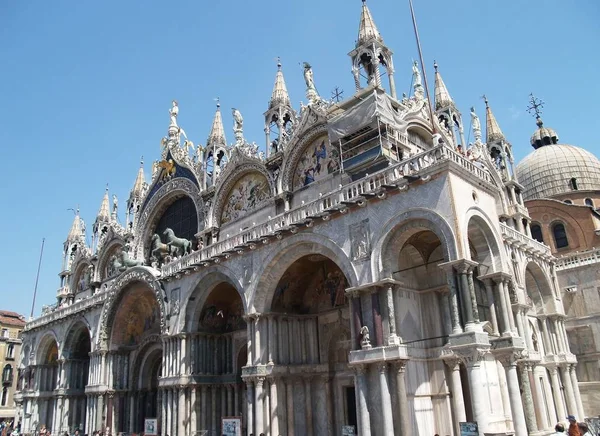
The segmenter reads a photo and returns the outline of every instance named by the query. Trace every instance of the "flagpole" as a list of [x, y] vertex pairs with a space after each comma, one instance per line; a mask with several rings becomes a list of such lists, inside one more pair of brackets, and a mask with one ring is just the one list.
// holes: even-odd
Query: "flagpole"
[[433, 131], [434, 135], [437, 131], [434, 121], [433, 109], [429, 91], [428, 82], [420, 41], [412, 0], [409, 0], [409, 4], [410, 8], [413, 26], [420, 60], [423, 73], [425, 89], [427, 97], [430, 116]]
[[30, 320], [33, 319], [34, 310], [36, 298], [38, 284], [40, 271], [44, 246], [45, 240], [45, 238], [43, 238], [41, 248], [38, 266], [35, 284], [33, 298], [30, 315]]

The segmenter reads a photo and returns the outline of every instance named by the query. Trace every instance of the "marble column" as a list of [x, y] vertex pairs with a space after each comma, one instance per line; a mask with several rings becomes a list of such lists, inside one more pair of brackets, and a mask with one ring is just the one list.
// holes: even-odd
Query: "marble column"
[[178, 401], [178, 412], [179, 416], [178, 423], [178, 435], [186, 435], [186, 419], [190, 416], [186, 412], [186, 397], [185, 386], [181, 385], [178, 392], [179, 396]]
[[506, 295], [504, 291], [504, 281], [501, 277], [495, 279], [495, 282], [500, 303], [500, 307], [499, 309], [501, 322], [501, 326], [502, 336], [511, 336], [512, 332], [511, 331], [510, 318], [509, 320], [511, 310], [509, 303], [506, 299]]
[[[460, 359], [448, 359], [444, 361], [449, 368], [450, 372], [450, 386], [452, 398], [452, 404], [455, 420], [455, 424], [454, 428], [457, 435], [460, 434], [459, 423], [462, 422], [466, 422], [466, 412], [460, 372]], [[400, 399], [405, 398], [406, 396], [406, 388], [404, 388], [404, 393], [399, 390], [398, 394]], [[406, 431], [402, 426], [402, 434], [410, 434], [407, 427]], [[408, 413], [408, 404], [406, 404], [406, 416]], [[408, 422], [408, 416], [405, 420]]]
[[279, 422], [278, 389], [278, 378], [272, 378], [270, 381], [270, 393], [271, 427], [271, 435], [279, 435], [280, 432], [279, 427]]
[[541, 389], [539, 388], [539, 384], [536, 380], [534, 374], [534, 365], [533, 363], [527, 366], [530, 382], [532, 393], [535, 415], [538, 428], [542, 429], [547, 428], [547, 424], [544, 415], [543, 410], [544, 404], [541, 398]]
[[394, 303], [393, 296], [393, 286], [390, 285], [386, 287], [386, 297], [387, 313], [389, 328], [389, 332], [388, 345], [395, 345], [399, 344], [401, 340], [398, 336], [396, 332], [396, 323]]
[[217, 400], [216, 396], [217, 392], [217, 385], [214, 384], [210, 386], [211, 392], [211, 430], [213, 434], [217, 434], [218, 429], [217, 424]]
[[521, 395], [517, 371], [517, 364], [514, 356], [507, 356], [504, 358], [499, 359], [504, 367], [506, 375], [512, 419], [515, 432], [515, 436], [528, 436], [527, 427]]
[[294, 436], [295, 432], [294, 423], [294, 415], [293, 392], [293, 379], [288, 378], [286, 381], [286, 401], [287, 431], [287, 436]]
[[391, 399], [388, 382], [388, 374], [387, 372], [388, 368], [386, 363], [378, 363], [380, 392], [381, 396], [381, 409], [383, 417], [383, 432], [387, 435], [391, 435], [394, 433], [392, 409], [391, 408]]
[[[256, 314], [255, 318], [254, 335], [255, 349], [254, 364], [259, 366], [262, 362], [263, 353], [262, 344], [262, 331], [261, 327], [264, 317], [260, 316], [261, 315]], [[261, 433], [257, 431], [258, 435]]]
[[580, 419], [586, 417], [584, 408], [582, 403], [581, 396], [578, 383], [576, 371], [576, 364], [574, 364], [569, 366], [569, 371], [571, 378], [571, 382], [573, 387], [575, 398]]
[[357, 415], [359, 423], [359, 436], [371, 436], [371, 429], [369, 412], [367, 407], [368, 401], [368, 387], [366, 373], [366, 367], [362, 365], [356, 367], [355, 383], [358, 400], [357, 402], [358, 408]]
[[166, 433], [168, 435], [173, 435], [173, 399], [173, 393], [172, 389], [168, 388], [167, 387], [166, 394], [167, 392], [167, 397], [166, 420], [167, 418]]
[[188, 374], [187, 373], [187, 371], [186, 364], [188, 360], [187, 355], [187, 339], [185, 334], [183, 334], [182, 336], [181, 334], [180, 345], [180, 364], [179, 371], [180, 375]]
[[166, 417], [167, 401], [167, 397], [166, 393], [164, 389], [161, 389], [160, 394], [161, 400], [160, 402], [161, 406], [159, 427], [160, 425], [161, 430], [160, 435], [165, 436], [168, 434], [167, 427]]
[[197, 429], [198, 418], [197, 413], [198, 408], [197, 405], [197, 396], [198, 386], [192, 386], [190, 393], [190, 435], [196, 435]]
[[259, 434], [264, 432], [264, 383], [265, 377], [257, 377], [255, 383], [255, 433]]
[[207, 385], [201, 385], [201, 429], [199, 430], [208, 430], [208, 412], [207, 414], [208, 409], [207, 392]]
[[482, 400], [486, 397], [483, 387], [483, 381], [481, 377], [481, 362], [486, 350], [480, 349], [471, 350], [466, 362], [469, 386], [471, 394], [471, 398], [474, 420], [478, 422], [478, 427], [480, 436], [484, 436], [484, 432], [487, 431], [488, 423], [488, 419], [487, 412], [484, 407], [484, 403]]
[[465, 330], [473, 330], [474, 320], [474, 316], [472, 308], [472, 301], [470, 292], [469, 287], [468, 278], [467, 267], [464, 267], [459, 270], [459, 281], [460, 285], [461, 297], [463, 313], [463, 318], [465, 325]]
[[234, 416], [240, 416], [240, 411], [239, 406], [240, 402], [239, 397], [239, 386], [237, 383], [233, 385], [234, 397], [234, 407], [233, 412]]
[[304, 379], [305, 396], [306, 424], [306, 436], [313, 436], [314, 432], [313, 431], [313, 416], [312, 411], [313, 405], [312, 400], [311, 377]]
[[527, 429], [530, 433], [535, 432], [538, 430], [534, 404], [533, 399], [528, 371], [527, 366], [529, 364], [523, 364], [520, 366], [521, 372], [521, 383], [522, 397], [523, 407]]
[[547, 369], [550, 371], [551, 380], [553, 395], [557, 415], [557, 420], [561, 420], [567, 416], [565, 410], [565, 406], [562, 399], [561, 390], [560, 384], [558, 376], [558, 371], [557, 367], [551, 367]]
[[496, 313], [497, 308], [493, 293], [492, 285], [493, 286], [492, 280], [484, 280], [484, 284], [486, 289], [486, 293], [489, 305], [491, 321], [493, 331], [494, 335], [499, 335], [499, 329], [497, 315], [497, 311]]
[[[564, 366], [565, 367], [560, 367], [560, 371], [563, 384], [565, 390], [565, 394], [567, 405], [567, 414], [571, 414], [575, 415], [577, 412], [577, 405], [572, 384], [571, 377], [568, 370], [568, 367]], [[579, 416], [576, 418], [581, 419]]]
[[460, 322], [459, 306], [458, 297], [458, 293], [456, 283], [456, 274], [453, 267], [450, 266], [449, 268], [446, 268], [446, 275], [448, 287], [450, 293], [449, 297], [451, 313], [452, 331], [453, 334], [457, 334], [463, 332]]
[[273, 364], [276, 358], [275, 355], [275, 346], [276, 342], [275, 325], [276, 320], [272, 314], [268, 319], [268, 364]]
[[254, 385], [252, 380], [246, 380], [247, 392], [247, 398], [246, 402], [247, 406], [247, 432], [248, 436], [255, 434], [254, 429]]
[[473, 264], [468, 270], [467, 275], [469, 290], [471, 297], [472, 308], [474, 321], [477, 325], [480, 321], [475, 290], [474, 286], [473, 271]]
[[333, 434], [334, 425], [333, 420], [333, 406], [331, 388], [332, 388], [329, 375], [325, 375], [322, 377], [322, 381], [325, 391], [326, 411], [327, 433], [328, 435]]
[[252, 316], [245, 316], [244, 318], [247, 324], [247, 366], [252, 366], [254, 363], [253, 353], [254, 343], [254, 321]]
[[542, 335], [542, 339], [544, 346], [544, 350], [546, 354], [550, 355], [555, 354], [552, 345], [548, 331], [546, 319], [545, 317], [539, 317], [540, 322], [541, 326]]
[[136, 394], [132, 392], [132, 393], [129, 394], [129, 409], [127, 412], [129, 415], [129, 432], [132, 433], [136, 432], [135, 426], [136, 406]]

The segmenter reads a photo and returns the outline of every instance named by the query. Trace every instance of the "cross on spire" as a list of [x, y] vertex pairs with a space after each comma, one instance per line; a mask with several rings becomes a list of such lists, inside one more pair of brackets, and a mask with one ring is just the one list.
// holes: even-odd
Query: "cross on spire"
[[342, 100], [342, 96], [344, 91], [340, 89], [340, 88], [336, 86], [332, 92], [332, 100], [335, 100], [337, 104], [338, 103]]
[[542, 100], [537, 98], [531, 93], [530, 95], [530, 99], [529, 101], [530, 105], [527, 109], [527, 110], [531, 115], [535, 114], [536, 119], [540, 119], [541, 117], [540, 116], [542, 112], [540, 109], [544, 107], [544, 103]]

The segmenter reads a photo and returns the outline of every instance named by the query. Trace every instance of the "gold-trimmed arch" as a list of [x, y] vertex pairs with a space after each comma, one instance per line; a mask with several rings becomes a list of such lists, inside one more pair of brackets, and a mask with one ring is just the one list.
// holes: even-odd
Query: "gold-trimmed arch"
[[327, 127], [326, 120], [317, 117], [313, 126], [295, 136], [297, 139], [290, 141], [286, 148], [288, 150], [282, 163], [281, 178], [281, 189], [283, 192], [287, 191], [292, 192], [294, 189], [293, 182], [294, 173], [302, 156], [310, 145], [320, 137], [327, 135]]
[[192, 181], [186, 178], [175, 178], [163, 184], [144, 207], [142, 211], [134, 232], [135, 238], [135, 251], [137, 259], [143, 259], [148, 255], [152, 236], [156, 226], [162, 215], [168, 208], [173, 203], [183, 196], [188, 196], [193, 202], [196, 208], [197, 222], [197, 231], [201, 231], [204, 227], [205, 221], [206, 208], [199, 189]]
[[232, 192], [240, 182], [253, 174], [258, 175], [263, 178], [263, 193], [260, 197], [260, 199], [251, 209], [255, 210], [269, 201], [274, 198], [274, 186], [272, 178], [263, 164], [257, 160], [238, 156], [242, 152], [237, 152], [229, 164], [219, 183], [216, 188], [211, 216], [212, 225], [216, 227], [247, 215], [251, 210], [244, 215], [222, 222], [223, 214], [229, 200], [233, 194]]
[[147, 287], [153, 292], [157, 302], [159, 310], [160, 324], [160, 331], [163, 335], [167, 333], [168, 326], [166, 321], [165, 294], [161, 284], [151, 268], [141, 266], [131, 268], [124, 273], [113, 282], [108, 290], [108, 297], [102, 309], [98, 331], [96, 339], [98, 349], [104, 350], [108, 350], [110, 338], [114, 324], [118, 303], [122, 297], [122, 294], [132, 285], [139, 283]]
[[261, 267], [256, 273], [257, 280], [253, 280], [248, 291], [251, 299], [249, 305], [249, 311], [261, 313], [269, 310], [278, 282], [293, 263], [303, 257], [309, 255], [320, 255], [329, 259], [338, 267], [345, 277], [348, 283], [348, 287], [358, 286], [358, 277], [354, 267], [347, 253], [333, 241], [325, 236], [312, 233], [300, 233], [286, 239], [286, 248], [275, 247], [263, 261]]

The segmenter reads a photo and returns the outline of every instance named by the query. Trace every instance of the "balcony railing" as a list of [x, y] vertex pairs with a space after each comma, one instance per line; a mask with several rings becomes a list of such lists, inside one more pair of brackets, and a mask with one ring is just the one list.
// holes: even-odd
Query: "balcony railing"
[[422, 171], [432, 167], [439, 163], [450, 161], [489, 184], [493, 184], [491, 176], [488, 171], [474, 164], [460, 154], [445, 146], [438, 146], [430, 150], [420, 153], [352, 183], [343, 186], [327, 194], [320, 195], [318, 199], [281, 214], [264, 222], [251, 227], [235, 235], [230, 236], [202, 249], [178, 259], [162, 267], [161, 271], [164, 276], [171, 276], [181, 271], [207, 262], [213, 259], [250, 247], [263, 241], [267, 238], [308, 223], [312, 220], [322, 217], [351, 205], [364, 201], [369, 197], [375, 196], [387, 188], [394, 188], [405, 181], [404, 176], [419, 173], [423, 175]]
[[532, 251], [543, 256], [551, 256], [551, 252], [548, 246], [537, 241], [531, 238], [504, 224], [500, 223], [500, 228], [502, 235], [504, 239], [510, 242], [515, 243], [523, 248], [523, 249]]
[[556, 270], [566, 270], [580, 267], [595, 264], [600, 263], [600, 249], [594, 249], [582, 252], [581, 252], [559, 258], [556, 263]]

